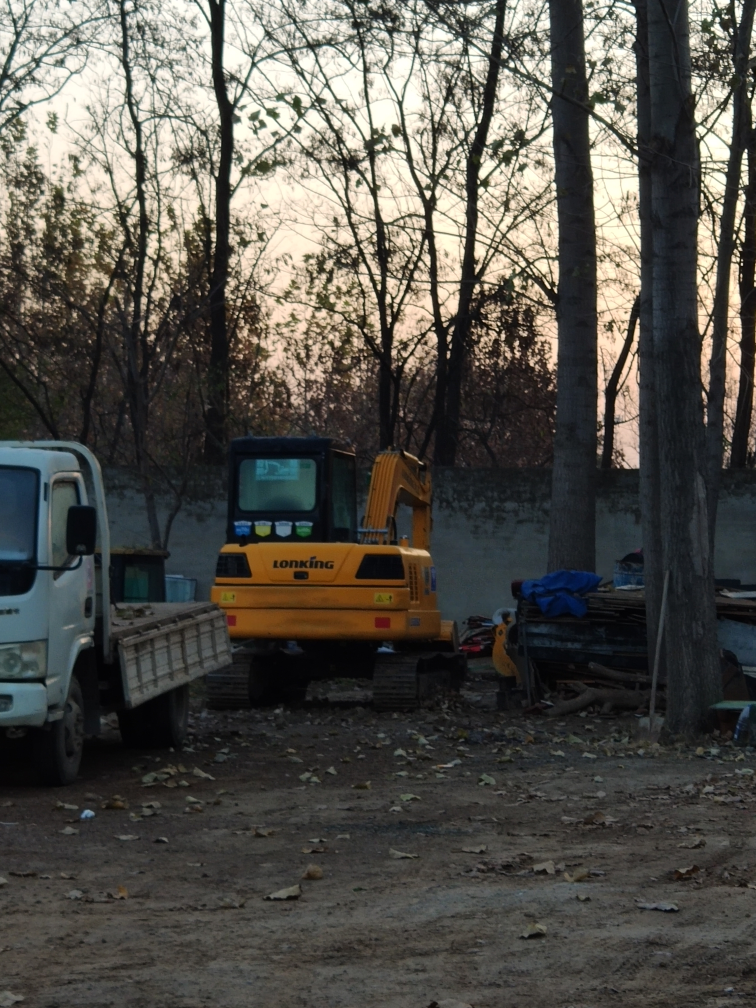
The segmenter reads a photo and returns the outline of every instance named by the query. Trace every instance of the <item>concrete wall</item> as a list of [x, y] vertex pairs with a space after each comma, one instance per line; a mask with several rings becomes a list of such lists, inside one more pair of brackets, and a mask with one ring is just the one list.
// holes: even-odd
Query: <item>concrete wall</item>
[[[438, 573], [439, 600], [445, 617], [461, 620], [474, 613], [490, 615], [498, 607], [511, 605], [510, 582], [516, 578], [537, 577], [545, 572], [547, 549], [550, 477], [549, 470], [440, 469], [435, 474], [433, 554]], [[176, 518], [169, 545], [171, 554], [165, 571], [198, 579], [198, 598], [208, 598], [217, 555], [225, 537], [225, 502], [221, 477], [212, 477], [200, 493], [195, 487], [194, 497]], [[718, 515], [716, 577], [739, 578], [744, 583], [756, 583], [756, 471], [724, 472], [722, 497]], [[597, 573], [610, 579], [615, 561], [642, 544], [638, 503], [638, 473], [632, 469], [599, 472], [597, 528]], [[129, 479], [113, 471], [106, 473], [113, 545], [123, 546], [147, 545], [148, 537], [142, 499]]]

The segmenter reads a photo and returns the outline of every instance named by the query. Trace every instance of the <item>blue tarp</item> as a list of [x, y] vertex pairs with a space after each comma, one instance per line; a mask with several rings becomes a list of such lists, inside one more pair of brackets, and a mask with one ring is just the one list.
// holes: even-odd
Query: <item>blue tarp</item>
[[535, 603], [546, 616], [552, 617], [567, 614], [582, 617], [587, 613], [587, 603], [582, 596], [595, 590], [601, 581], [601, 577], [593, 573], [573, 570], [560, 570], [549, 574], [538, 580], [524, 581], [521, 587], [521, 595], [527, 600]]

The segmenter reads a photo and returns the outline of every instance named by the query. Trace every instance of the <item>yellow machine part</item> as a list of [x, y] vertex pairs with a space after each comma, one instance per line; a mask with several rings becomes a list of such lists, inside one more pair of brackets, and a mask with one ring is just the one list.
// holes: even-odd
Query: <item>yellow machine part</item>
[[502, 676], [506, 678], [518, 678], [518, 671], [516, 665], [509, 656], [506, 651], [507, 635], [509, 622], [507, 621], [496, 626], [492, 654], [492, 661], [497, 672]]
[[[451, 621], [442, 623], [437, 605], [432, 560], [428, 551], [401, 546], [374, 546], [343, 543], [263, 543], [241, 546], [230, 544], [223, 547], [222, 553], [245, 553], [251, 574], [249, 578], [217, 578], [210, 598], [226, 611], [230, 636], [234, 638], [391, 640], [447, 640], [454, 644], [456, 629]], [[406, 577], [390, 581], [378, 579], [358, 579], [356, 575], [365, 554], [401, 554]], [[308, 576], [306, 582], [300, 579], [303, 572]]]

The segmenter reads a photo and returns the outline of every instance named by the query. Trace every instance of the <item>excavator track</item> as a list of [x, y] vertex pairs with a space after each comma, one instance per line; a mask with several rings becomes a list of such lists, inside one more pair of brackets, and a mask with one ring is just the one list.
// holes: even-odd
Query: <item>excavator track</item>
[[417, 656], [402, 654], [379, 654], [376, 657], [373, 679], [373, 707], [379, 711], [400, 711], [415, 710], [419, 705], [419, 680], [417, 668], [418, 663]]
[[248, 656], [239, 656], [234, 663], [206, 676], [206, 707], [211, 710], [250, 709], [252, 705], [250, 701], [249, 689], [250, 669], [250, 660]]

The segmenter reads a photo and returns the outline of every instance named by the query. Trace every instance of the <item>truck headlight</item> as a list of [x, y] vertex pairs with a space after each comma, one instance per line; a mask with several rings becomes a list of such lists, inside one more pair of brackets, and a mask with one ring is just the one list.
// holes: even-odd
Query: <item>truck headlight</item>
[[0, 644], [0, 680], [35, 680], [45, 678], [47, 661], [47, 644], [46, 640], [7, 644]]

